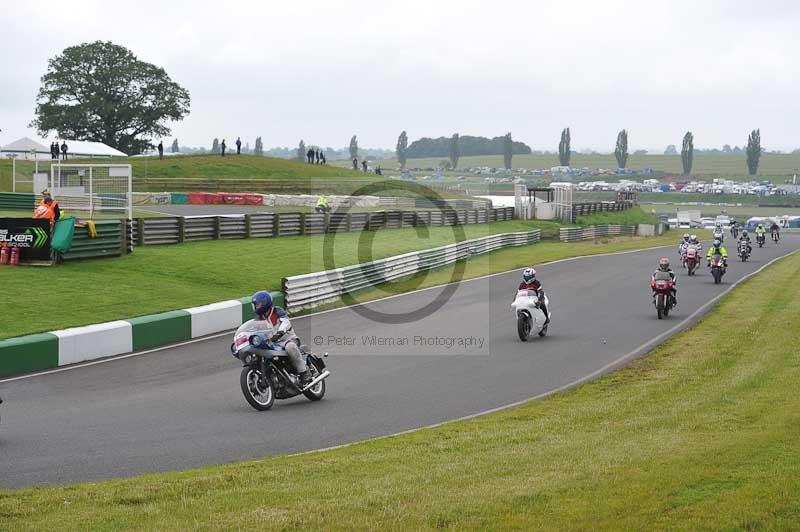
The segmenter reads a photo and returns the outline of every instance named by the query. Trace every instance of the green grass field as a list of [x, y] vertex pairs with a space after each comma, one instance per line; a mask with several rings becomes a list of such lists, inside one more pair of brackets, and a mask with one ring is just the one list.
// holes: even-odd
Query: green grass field
[[[748, 176], [745, 155], [703, 155], [695, 154], [692, 171], [693, 175], [702, 176], [739, 177], [743, 178]], [[787, 177], [800, 172], [800, 154], [764, 154], [760, 162], [758, 176], [779, 177]], [[650, 168], [670, 174], [682, 174], [681, 155], [668, 155], [658, 154], [636, 155], [630, 154], [627, 167], [634, 169]], [[573, 154], [569, 165], [575, 168], [592, 168], [617, 169], [617, 163], [613, 154], [590, 155]], [[560, 165], [557, 155], [514, 155], [512, 162], [512, 168], [545, 169]], [[460, 157], [458, 167], [486, 167], [503, 168], [503, 156], [497, 156], [478, 156]], [[409, 159], [405, 165], [409, 168], [424, 168], [433, 167], [447, 157], [435, 158]], [[396, 169], [400, 167], [395, 159], [376, 161], [385, 169]], [[347, 164], [346, 160], [340, 164]]]
[[242, 529], [373, 530], [796, 530], [800, 516], [800, 396], [796, 392], [800, 371], [796, 346], [800, 341], [800, 284], [800, 254], [779, 261], [728, 296], [708, 318], [625, 368], [576, 389], [488, 416], [324, 452], [257, 460], [182, 472], [145, 475], [136, 478], [61, 487], [0, 491], [0, 515], [7, 530], [238, 530]]

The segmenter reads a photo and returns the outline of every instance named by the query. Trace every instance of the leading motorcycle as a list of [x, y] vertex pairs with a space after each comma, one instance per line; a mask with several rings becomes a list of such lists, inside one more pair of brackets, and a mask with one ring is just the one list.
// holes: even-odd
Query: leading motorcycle
[[763, 233], [758, 233], [756, 237], [757, 245], [758, 243], [759, 248], [763, 247], [763, 246], [765, 242], [765, 234]]
[[244, 365], [239, 378], [243, 396], [254, 409], [261, 411], [269, 410], [273, 405], [275, 399], [287, 399], [302, 394], [311, 401], [319, 401], [324, 397], [326, 390], [326, 380], [330, 375], [322, 358], [313, 353], [304, 345], [299, 346], [311, 373], [311, 380], [306, 386], [302, 385], [287, 352], [281, 345], [270, 342], [270, 334], [253, 326], [254, 320], [250, 320], [236, 330], [230, 352]]
[[669, 272], [659, 271], [654, 274], [654, 278], [651, 281], [651, 288], [653, 292], [653, 302], [656, 308], [658, 319], [668, 316], [670, 311], [674, 306], [674, 300], [672, 296], [672, 292], [674, 287], [674, 282]]
[[535, 334], [541, 337], [546, 336], [548, 329], [549, 323], [545, 323], [547, 319], [552, 316], [550, 304], [549, 300], [546, 294], [542, 294], [544, 303], [548, 311], [547, 318], [540, 306], [539, 296], [536, 291], [532, 290], [523, 289], [518, 290], [514, 301], [511, 306], [517, 318], [517, 327], [518, 335], [521, 341], [526, 342]]

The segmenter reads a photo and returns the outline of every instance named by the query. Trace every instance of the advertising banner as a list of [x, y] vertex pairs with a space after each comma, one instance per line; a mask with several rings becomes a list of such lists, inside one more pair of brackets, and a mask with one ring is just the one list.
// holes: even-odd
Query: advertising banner
[[0, 218], [0, 246], [5, 245], [11, 248], [20, 248], [20, 261], [49, 261], [51, 257], [51, 243], [50, 222], [45, 219], [15, 218]]

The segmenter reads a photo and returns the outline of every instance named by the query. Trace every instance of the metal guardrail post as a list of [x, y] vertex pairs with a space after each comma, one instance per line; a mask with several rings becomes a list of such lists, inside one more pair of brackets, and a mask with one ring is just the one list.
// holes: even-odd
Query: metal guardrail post
[[278, 237], [280, 234], [280, 214], [278, 213], [273, 213], [273, 237]]
[[346, 231], [351, 233], [352, 229], [352, 215], [349, 211], [346, 215]]
[[306, 214], [301, 212], [300, 215], [300, 235], [305, 235], [306, 233]]
[[214, 220], [214, 234], [213, 239], [216, 240], [220, 239], [221, 233], [221, 226], [220, 217], [215, 215]]
[[139, 218], [136, 220], [137, 226], [137, 246], [144, 246], [145, 242], [145, 223], [143, 218]]
[[246, 214], [244, 219], [245, 221], [245, 238], [249, 238], [248, 239], [252, 237], [252, 215], [250, 214]]
[[178, 243], [181, 243], [185, 242], [185, 218], [183, 217], [179, 217], [177, 221], [178, 221], [178, 233], [177, 237]]
[[366, 212], [366, 219], [365, 223], [364, 230], [367, 231], [371, 230], [371, 219], [372, 217], [370, 212]]

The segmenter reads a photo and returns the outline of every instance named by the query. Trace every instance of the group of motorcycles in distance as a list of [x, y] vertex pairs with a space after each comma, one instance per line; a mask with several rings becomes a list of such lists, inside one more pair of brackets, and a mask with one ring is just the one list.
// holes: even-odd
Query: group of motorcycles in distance
[[[674, 272], [658, 270], [654, 273], [651, 282], [651, 287], [653, 294], [653, 302], [657, 312], [658, 319], [668, 316], [676, 304], [675, 296], [676, 290]], [[700, 264], [702, 248], [702, 244], [695, 235], [686, 234], [679, 246], [679, 255], [682, 268], [686, 270], [688, 276], [694, 276]], [[709, 257], [708, 265], [715, 284], [720, 284], [727, 268], [727, 256], [719, 252]], [[750, 257], [752, 250], [749, 239], [738, 239], [737, 244], [737, 255], [742, 262], [746, 262]], [[719, 224], [715, 227], [713, 236], [714, 242], [721, 244], [712, 248], [717, 250], [724, 249], [725, 233]], [[764, 246], [766, 238], [766, 230], [760, 225], [756, 235], [756, 242], [759, 248]], [[730, 227], [731, 236], [736, 240], [739, 235], [739, 228], [734, 221]], [[778, 231], [771, 228], [771, 239], [777, 244], [780, 238]]]

